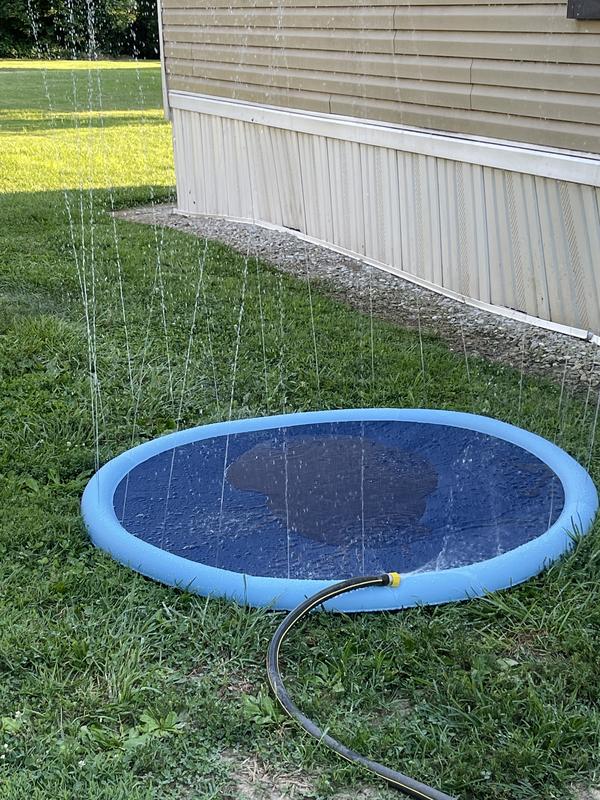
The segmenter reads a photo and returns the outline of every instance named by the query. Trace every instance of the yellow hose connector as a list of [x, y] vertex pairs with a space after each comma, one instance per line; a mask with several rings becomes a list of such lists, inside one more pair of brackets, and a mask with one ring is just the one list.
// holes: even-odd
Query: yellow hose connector
[[388, 572], [389, 580], [389, 586], [393, 588], [399, 587], [401, 582], [401, 575], [396, 572]]

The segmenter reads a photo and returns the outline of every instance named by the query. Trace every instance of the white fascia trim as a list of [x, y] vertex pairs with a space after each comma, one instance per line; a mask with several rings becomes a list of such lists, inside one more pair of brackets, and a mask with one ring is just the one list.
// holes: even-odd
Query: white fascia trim
[[393, 149], [553, 179], [600, 187], [600, 157], [557, 150], [545, 150], [529, 145], [506, 141], [469, 138], [443, 133], [391, 125], [349, 117], [291, 110], [241, 101], [221, 99], [210, 96], [178, 91], [169, 91], [169, 101], [172, 108], [249, 122], [292, 131]]
[[167, 83], [167, 79], [164, 48], [164, 36], [162, 14], [162, 0], [156, 0], [157, 8], [158, 35], [159, 45], [159, 50], [161, 70], [161, 79], [163, 106], [164, 115], [167, 120], [171, 119], [169, 93]]
[[256, 226], [294, 236], [303, 241], [323, 247], [332, 251], [377, 268], [441, 295], [483, 311], [565, 335], [585, 340], [600, 346], [600, 334], [583, 329], [543, 319], [524, 312], [478, 300], [447, 289], [400, 269], [320, 239], [306, 235], [299, 231], [266, 222], [224, 215], [196, 213], [174, 208], [176, 214], [187, 218], [208, 217], [238, 223]]

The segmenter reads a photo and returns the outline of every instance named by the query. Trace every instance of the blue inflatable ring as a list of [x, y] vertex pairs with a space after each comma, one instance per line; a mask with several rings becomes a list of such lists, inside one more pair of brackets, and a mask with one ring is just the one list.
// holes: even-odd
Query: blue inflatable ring
[[[379, 587], [341, 596], [327, 605], [330, 610], [348, 612], [383, 610], [464, 600], [518, 584], [539, 573], [571, 548], [575, 536], [589, 532], [598, 507], [597, 493], [588, 472], [563, 450], [537, 435], [488, 417], [440, 410], [384, 409], [354, 409], [301, 413], [217, 423], [169, 434], [135, 447], [107, 463], [91, 478], [82, 498], [83, 519], [93, 542], [121, 563], [156, 581], [206, 596], [226, 598], [245, 605], [289, 609], [325, 587], [366, 568], [365, 557], [384, 571], [403, 573], [399, 587]], [[302, 535], [299, 507], [281, 509], [281, 490], [262, 488], [277, 463], [277, 446], [294, 456], [295, 482], [306, 482], [307, 469], [313, 472], [325, 445], [333, 445], [338, 453], [360, 452], [362, 482], [367, 478], [373, 499], [367, 510], [378, 538], [365, 543], [365, 497], [352, 490], [337, 512], [354, 549], [345, 547], [340, 533], [331, 533], [317, 518], [308, 537]], [[535, 522], [533, 510], [523, 523], [528, 539], [506, 550], [500, 541], [497, 554], [467, 563], [427, 568], [441, 560], [422, 543], [441, 537], [461, 518], [460, 547], [469, 559], [469, 537], [486, 539], [485, 508], [469, 518], [464, 509], [484, 496], [483, 506], [493, 498], [499, 509], [489, 533], [521, 527], [513, 495], [540, 512], [548, 502], [548, 484], [555, 482], [548, 525]], [[246, 514], [257, 512], [266, 525], [256, 525], [249, 539], [231, 534], [231, 548], [227, 538], [233, 521], [206, 522], [203, 543], [214, 564], [205, 563], [194, 553], [195, 546], [185, 506], [173, 508], [195, 492], [212, 491], [211, 502], [220, 504], [220, 520], [226, 503]], [[222, 488], [219, 478], [194, 474], [195, 483], [173, 489], [174, 464], [189, 458], [195, 447], [215, 474], [216, 459], [225, 457]], [[424, 565], [419, 566], [405, 546], [409, 568], [403, 569], [393, 533], [398, 529], [421, 532], [412, 539]], [[496, 446], [516, 459], [514, 469], [508, 460], [505, 470], [506, 489], [493, 487], [499, 475], [492, 461]], [[390, 512], [382, 513], [382, 499], [402, 486], [408, 511], [390, 505]], [[460, 441], [445, 467], [435, 453], [435, 443], [444, 440], [451, 449], [453, 440]], [[171, 542], [167, 509], [184, 533], [179, 551]], [[312, 552], [327, 558], [327, 574], [310, 576]], [[168, 489], [153, 489], [149, 475], [164, 481], [170, 463]], [[278, 568], [260, 565], [276, 549], [280, 555]], [[137, 475], [135, 489], [129, 489], [132, 512], [126, 515], [127, 482]], [[204, 525], [198, 499], [191, 499], [198, 525]], [[514, 475], [529, 476], [531, 486], [523, 491]], [[356, 509], [362, 503], [362, 550], [356, 543], [361, 535]], [[478, 481], [490, 467], [487, 495]], [[146, 537], [145, 526], [153, 513], [155, 533]], [[457, 520], [434, 520], [433, 511], [446, 517], [450, 509]], [[424, 441], [423, 456], [415, 453], [415, 441]], [[287, 533], [287, 574], [277, 574], [285, 569], [285, 529]], [[402, 434], [406, 440], [403, 449], [393, 450]], [[390, 563], [386, 563], [386, 548], [391, 548]], [[346, 561], [339, 555], [353, 550]], [[211, 455], [208, 446], [221, 448]], [[471, 453], [459, 459], [455, 453]]]

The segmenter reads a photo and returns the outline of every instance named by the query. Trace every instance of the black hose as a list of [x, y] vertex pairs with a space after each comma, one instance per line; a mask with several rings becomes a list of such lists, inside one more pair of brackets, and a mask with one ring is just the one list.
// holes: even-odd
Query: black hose
[[399, 577], [396, 573], [382, 575], [352, 578], [335, 584], [320, 591], [301, 603], [287, 615], [278, 627], [269, 645], [267, 656], [267, 669], [270, 685], [281, 706], [308, 733], [350, 762], [360, 765], [385, 780], [393, 787], [418, 800], [454, 800], [452, 797], [394, 770], [388, 768], [353, 751], [323, 731], [312, 721], [301, 712], [288, 695], [282, 680], [279, 667], [279, 655], [282, 642], [292, 627], [314, 608], [327, 600], [358, 588], [373, 586], [397, 585]]

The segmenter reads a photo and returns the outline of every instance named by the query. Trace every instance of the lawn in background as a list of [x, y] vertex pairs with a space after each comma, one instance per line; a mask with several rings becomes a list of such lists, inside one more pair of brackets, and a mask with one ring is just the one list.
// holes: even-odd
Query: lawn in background
[[142, 183], [157, 186], [171, 186], [174, 182], [170, 125], [166, 122], [162, 108], [160, 70], [155, 62], [108, 61], [104, 62], [60, 61], [41, 62], [0, 60], [0, 190], [6, 192], [38, 191], [136, 186]]
[[[420, 344], [418, 335], [354, 312], [328, 298], [325, 287], [313, 286], [311, 309], [306, 285], [217, 244], [208, 245], [182, 233], [114, 221], [110, 209], [170, 198], [173, 180], [170, 132], [161, 112], [158, 64], [0, 62], [0, 429], [0, 797], [4, 800], [143, 800], [241, 797], [250, 780], [245, 762], [256, 759], [267, 786], [303, 786], [304, 795], [322, 799], [369, 784], [370, 797], [388, 796], [385, 789], [311, 741], [277, 711], [267, 689], [263, 657], [279, 615], [200, 598], [153, 584], [91, 547], [79, 517], [79, 497], [96, 464], [136, 443], [174, 429], [233, 416], [353, 406], [427, 406], [476, 411], [514, 422], [557, 441], [585, 463], [589, 455], [591, 404], [547, 384], [471, 357], [468, 364], [430, 335]], [[592, 784], [600, 746], [600, 548], [597, 527], [572, 556], [521, 588], [462, 605], [351, 617], [316, 615], [287, 643], [284, 655], [290, 690], [310, 716], [361, 752], [469, 800], [535, 800], [568, 797], [572, 787]], [[89, 331], [97, 354], [97, 442], [91, 409]], [[184, 382], [185, 360], [194, 318], [190, 368]], [[598, 447], [590, 465], [598, 478]], [[81, 286], [89, 296], [85, 314]]]

